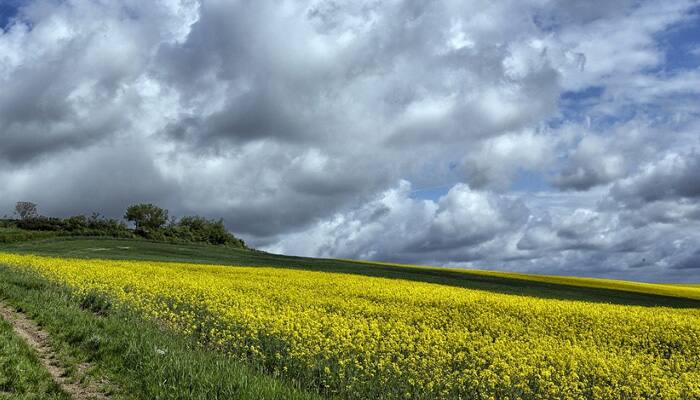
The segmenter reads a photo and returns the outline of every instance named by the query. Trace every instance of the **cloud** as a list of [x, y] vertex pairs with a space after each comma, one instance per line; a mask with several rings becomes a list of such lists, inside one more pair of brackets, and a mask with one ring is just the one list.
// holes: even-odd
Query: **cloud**
[[700, 269], [700, 250], [697, 250], [687, 257], [683, 259], [677, 263], [672, 265], [672, 269], [685, 270], [691, 270]]
[[[169, 207], [178, 189], [162, 175], [141, 143], [106, 144], [94, 147], [90, 153], [74, 159], [73, 163], [65, 163], [62, 159], [34, 165], [27, 165], [18, 170], [0, 175], [4, 188], [2, 207], [7, 210], [13, 209], [13, 200], [22, 199], [38, 203], [42, 215], [66, 216], [99, 212], [109, 216], [120, 217], [128, 205], [136, 201], [158, 203]], [[75, 150], [67, 154], [75, 156]]]
[[463, 184], [456, 185], [444, 196], [435, 201], [410, 198], [411, 185], [403, 180], [395, 187], [384, 192], [374, 200], [348, 212], [334, 215], [331, 220], [322, 222], [303, 233], [288, 235], [270, 249], [287, 252], [302, 249], [302, 253], [390, 260], [416, 260], [445, 262], [450, 261], [468, 261], [479, 257], [479, 248], [485, 246], [527, 222], [528, 210], [520, 201], [488, 192], [476, 191]]
[[[50, 2], [34, 2], [20, 9], [19, 17], [0, 38], [0, 50], [3, 54], [3, 61], [0, 65], [0, 84], [4, 88], [0, 95], [0, 127], [3, 143], [0, 149], [0, 160], [20, 164], [65, 150], [85, 148], [128, 129], [138, 101], [138, 88], [134, 87], [135, 80], [141, 75], [147, 61], [148, 43], [157, 39], [145, 25], [124, 18], [115, 7], [93, 5], [89, 2], [76, 2], [64, 6]], [[82, 22], [78, 25], [74, 24], [75, 19]]]
[[554, 178], [553, 184], [561, 189], [587, 190], [595, 186], [608, 183], [625, 176], [627, 172], [626, 161], [622, 153], [611, 147], [612, 140], [595, 135], [586, 135], [580, 141], [574, 150], [570, 154], [565, 167], [561, 171], [558, 176]]
[[663, 62], [663, 53], [656, 41], [655, 34], [663, 31], [684, 20], [688, 10], [693, 7], [693, 1], [671, 1], [660, 4], [651, 1], [634, 3], [629, 1], [620, 1], [610, 5], [601, 5], [601, 2], [589, 2], [583, 6], [570, 2], [564, 6], [554, 8], [554, 12], [546, 13], [554, 18], [554, 22], [549, 24], [555, 26], [568, 20], [575, 23], [561, 26], [559, 34], [550, 36], [546, 42], [557, 70], [564, 75], [563, 84], [567, 90], [579, 90], [598, 85], [608, 85], [631, 75], [639, 75]]
[[671, 199], [675, 200], [692, 199], [700, 197], [700, 154], [694, 151], [682, 154], [670, 153], [654, 163], [649, 163], [642, 167], [638, 173], [616, 183], [611, 190], [611, 194], [614, 199], [628, 207], [634, 208], [645, 204], [663, 200]]
[[509, 133], [482, 141], [468, 152], [462, 160], [462, 166], [465, 178], [473, 188], [492, 187], [502, 189], [507, 189], [518, 171], [525, 170], [533, 171], [546, 169], [553, 163], [557, 139], [544, 133], [537, 133], [530, 130], [518, 133]]
[[[181, 105], [188, 111], [169, 125], [166, 135], [199, 148], [259, 140], [351, 146], [358, 140], [372, 140], [377, 148], [431, 143], [441, 147], [522, 127], [554, 111], [557, 97], [557, 75], [536, 43], [529, 41], [507, 47], [500, 45], [504, 35], [494, 23], [514, 15], [508, 8], [495, 8], [478, 20], [452, 2], [347, 3], [314, 2], [305, 6], [273, 7], [264, 2], [246, 3], [208, 2], [202, 5], [199, 17], [186, 41], [160, 47], [157, 60], [165, 68], [154, 72], [181, 92]], [[534, 37], [538, 36], [526, 20], [519, 18], [513, 23]]]
[[[254, 245], [296, 254], [355, 257], [606, 276], [633, 274], [650, 279], [689, 278], [678, 265], [693, 255], [698, 218], [695, 146], [700, 146], [697, 70], [673, 65], [663, 35], [694, 22], [688, 17], [693, 1], [645, 2], [508, 1], [460, 0], [378, 2], [373, 0], [349, 1], [242, 2], [230, 0], [72, 1], [33, 0], [20, 3], [0, 33], [0, 206], [9, 212], [15, 200], [35, 200], [46, 213], [64, 215], [95, 210], [118, 217], [129, 203], [154, 200], [175, 213], [223, 217], [229, 227]], [[412, 187], [440, 189], [417, 192]]]
[[646, 226], [656, 224], [680, 225], [689, 223], [693, 224], [700, 221], [700, 204], [696, 201], [700, 195], [697, 169], [700, 164], [699, 156], [694, 150], [681, 153], [668, 153], [660, 159], [642, 165], [635, 173], [624, 179], [618, 181], [610, 187], [609, 193], [601, 200], [600, 205], [601, 209], [618, 215], [634, 226]]
[[639, 225], [625, 215], [598, 206], [606, 191], [581, 199], [577, 193], [559, 194], [541, 192], [536, 194], [515, 196], [474, 189], [462, 184], [454, 186], [443, 196], [435, 200], [412, 199], [410, 183], [404, 181], [363, 205], [323, 220], [302, 231], [283, 235], [266, 245], [265, 250], [303, 255], [384, 260], [462, 267], [493, 269], [506, 268], [520, 272], [597, 276], [656, 281], [686, 280], [688, 276], [683, 272], [689, 269], [700, 240], [698, 221], [667, 223], [655, 222]]

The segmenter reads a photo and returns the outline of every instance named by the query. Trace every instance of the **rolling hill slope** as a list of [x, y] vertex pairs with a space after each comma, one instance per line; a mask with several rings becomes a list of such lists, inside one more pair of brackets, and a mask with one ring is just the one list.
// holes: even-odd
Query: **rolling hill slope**
[[325, 259], [286, 256], [246, 250], [196, 244], [177, 244], [128, 239], [78, 238], [54, 238], [9, 244], [0, 244], [0, 251], [75, 258], [122, 259], [274, 267], [354, 274], [441, 284], [445, 285], [536, 297], [634, 305], [694, 308], [700, 307], [700, 286], [692, 284], [655, 284], [629, 281], [542, 275], [476, 270], [464, 270], [351, 260]]

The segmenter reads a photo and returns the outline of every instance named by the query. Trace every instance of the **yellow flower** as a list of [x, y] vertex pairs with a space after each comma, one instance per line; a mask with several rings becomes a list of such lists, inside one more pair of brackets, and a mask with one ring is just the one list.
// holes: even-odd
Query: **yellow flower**
[[114, 301], [236, 356], [294, 380], [346, 398], [459, 398], [606, 399], [613, 398], [700, 399], [700, 310], [641, 307], [535, 298], [400, 280], [290, 269], [155, 262], [70, 259], [0, 253], [0, 262], [13, 268], [33, 270], [47, 278], [71, 286], [78, 297], [96, 291], [112, 297]]

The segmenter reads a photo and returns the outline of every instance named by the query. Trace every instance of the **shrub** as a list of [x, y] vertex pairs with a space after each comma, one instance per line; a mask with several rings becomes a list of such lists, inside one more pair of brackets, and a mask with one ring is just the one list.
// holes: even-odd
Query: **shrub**
[[61, 231], [65, 229], [65, 226], [63, 220], [53, 217], [47, 217], [40, 216], [34, 217], [21, 219], [16, 221], [17, 227], [21, 229], [36, 231]]
[[64, 222], [65, 229], [72, 232], [85, 231], [88, 227], [88, 222], [87, 218], [83, 215], [76, 215], [78, 216], [73, 216], [65, 219]]
[[246, 248], [245, 242], [231, 234], [226, 228], [222, 219], [212, 220], [197, 216], [184, 216], [179, 222], [173, 218], [166, 226], [168, 211], [151, 204], [137, 204], [129, 207], [126, 213], [125, 218], [136, 223], [136, 229], [131, 230], [123, 221], [111, 218], [107, 218], [95, 212], [88, 217], [81, 215], [77, 215], [62, 219], [54, 217], [34, 216], [21, 219], [0, 219], [0, 227], [6, 231], [0, 232], [0, 242], [8, 243], [57, 236], [99, 236], [119, 238], [132, 238], [137, 235], [155, 241], [207, 243], [214, 245], [222, 245], [241, 248]]
[[237, 247], [245, 247], [245, 243], [230, 233], [226, 228], [222, 219], [216, 220], [208, 220], [205, 218], [197, 216], [186, 216], [181, 219], [176, 227], [180, 228], [174, 232], [179, 232], [181, 239], [189, 238], [194, 241], [201, 242], [205, 242], [216, 245], [229, 245]]

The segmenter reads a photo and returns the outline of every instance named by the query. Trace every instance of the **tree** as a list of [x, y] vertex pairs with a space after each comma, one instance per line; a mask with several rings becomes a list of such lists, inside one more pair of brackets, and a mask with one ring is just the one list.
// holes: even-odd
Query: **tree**
[[168, 211], [150, 203], [143, 203], [132, 205], [128, 208], [124, 217], [127, 220], [135, 223], [136, 231], [149, 232], [159, 231], [168, 221]]
[[245, 247], [245, 243], [241, 240], [237, 238], [227, 230], [222, 219], [216, 220], [209, 220], [205, 218], [197, 216], [187, 216], [182, 218], [178, 224], [182, 237], [186, 235], [192, 240], [198, 242], [206, 242], [217, 245], [233, 245], [239, 247]]
[[16, 203], [15, 209], [21, 220], [25, 220], [34, 218], [38, 217], [37, 205], [35, 203], [22, 201]]

